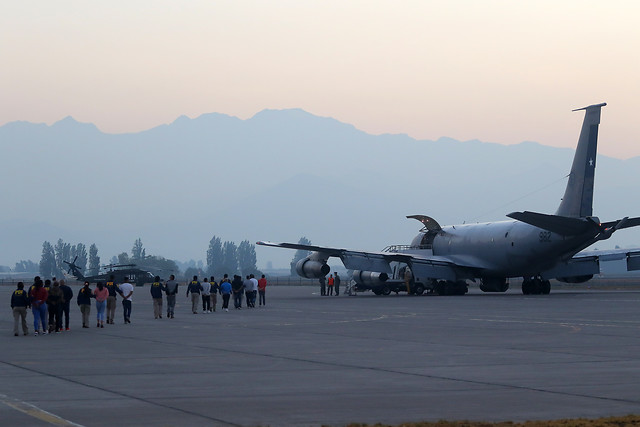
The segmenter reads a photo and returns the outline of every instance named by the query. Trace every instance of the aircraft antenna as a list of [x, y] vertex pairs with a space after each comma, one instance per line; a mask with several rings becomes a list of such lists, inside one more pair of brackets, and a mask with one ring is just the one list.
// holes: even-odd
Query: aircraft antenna
[[554, 181], [528, 193], [522, 196], [512, 200], [491, 210], [477, 216], [465, 222], [473, 223], [478, 221], [481, 217], [482, 218], [497, 211], [504, 211], [506, 207], [507, 207], [517, 202], [547, 189], [548, 188], [553, 186], [562, 181], [566, 180], [571, 174], [567, 174], [562, 177]]

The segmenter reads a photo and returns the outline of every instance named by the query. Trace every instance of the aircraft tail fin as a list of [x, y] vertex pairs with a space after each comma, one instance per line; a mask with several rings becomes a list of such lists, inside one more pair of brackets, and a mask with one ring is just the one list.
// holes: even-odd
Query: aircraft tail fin
[[592, 216], [592, 209], [594, 185], [598, 130], [602, 108], [607, 103], [601, 103], [578, 109], [572, 111], [585, 110], [585, 115], [569, 178], [564, 195], [556, 213], [559, 216], [582, 218]]

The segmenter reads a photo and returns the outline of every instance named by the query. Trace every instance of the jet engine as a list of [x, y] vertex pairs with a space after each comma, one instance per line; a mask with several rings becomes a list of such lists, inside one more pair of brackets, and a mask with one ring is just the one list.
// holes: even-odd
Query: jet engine
[[296, 265], [296, 271], [299, 276], [306, 278], [318, 278], [326, 276], [330, 271], [330, 266], [326, 263], [326, 259], [318, 259], [319, 257], [313, 255], [317, 253], [313, 253], [313, 254], [299, 261]]
[[358, 284], [372, 286], [376, 286], [382, 284], [388, 280], [389, 278], [387, 273], [376, 272], [355, 270], [353, 273], [353, 278]]

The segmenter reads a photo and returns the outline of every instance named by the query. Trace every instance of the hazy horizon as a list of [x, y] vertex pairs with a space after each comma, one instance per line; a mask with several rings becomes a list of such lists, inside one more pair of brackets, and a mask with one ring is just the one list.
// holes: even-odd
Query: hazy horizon
[[81, 122], [91, 122], [106, 133], [137, 132], [170, 122], [182, 114], [193, 118], [209, 112], [222, 112], [245, 120], [263, 109], [300, 108], [319, 116], [336, 118], [371, 134], [406, 134], [416, 139], [436, 140], [444, 136], [463, 141], [476, 139], [510, 145], [523, 141], [535, 141], [548, 146], [573, 148], [581, 116], [569, 110], [607, 101], [600, 133], [603, 154], [624, 159], [640, 155], [639, 133], [635, 121], [635, 105], [640, 89], [635, 80], [640, 71], [640, 58], [635, 51], [640, 42], [640, 29], [636, 24], [640, 4], [632, 1], [563, 1], [513, 2], [502, 0], [476, 1], [279, 1], [191, 2], [143, 1], [98, 3], [69, 0], [54, 2], [38, 0], [31, 2], [5, 2], [0, 8], [3, 66], [0, 70], [0, 125], [19, 120], [50, 124], [69, 115]]

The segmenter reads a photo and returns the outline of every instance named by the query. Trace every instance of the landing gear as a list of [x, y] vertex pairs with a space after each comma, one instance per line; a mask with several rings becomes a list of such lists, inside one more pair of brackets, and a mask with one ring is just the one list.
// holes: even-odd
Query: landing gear
[[537, 276], [533, 278], [527, 278], [523, 280], [522, 287], [522, 293], [525, 295], [537, 295], [542, 294], [546, 295], [550, 293], [550, 282], [547, 280], [543, 280]]
[[505, 278], [496, 278], [486, 277], [482, 278], [482, 282], [479, 288], [484, 292], [505, 292], [509, 289], [509, 284]]
[[451, 281], [440, 281], [436, 283], [434, 288], [435, 292], [439, 295], [465, 295], [468, 291], [468, 287], [465, 281], [459, 281], [455, 282]]

